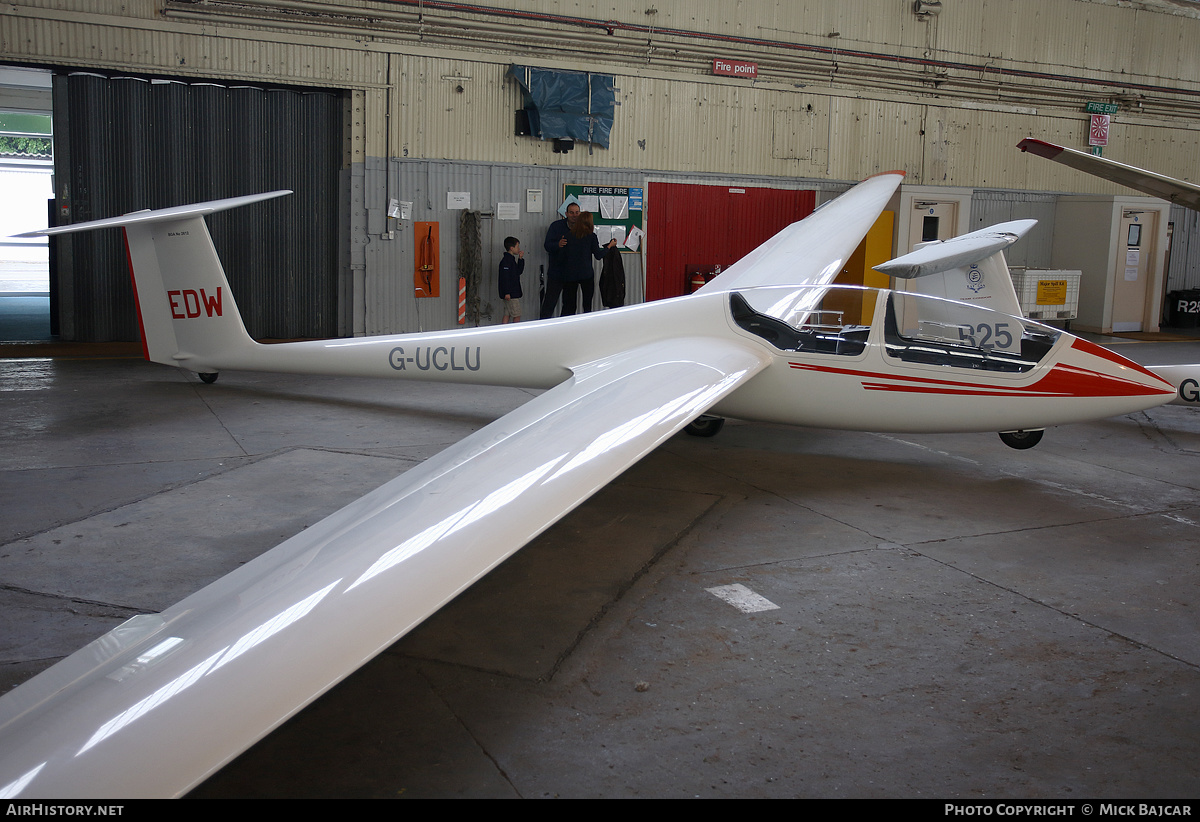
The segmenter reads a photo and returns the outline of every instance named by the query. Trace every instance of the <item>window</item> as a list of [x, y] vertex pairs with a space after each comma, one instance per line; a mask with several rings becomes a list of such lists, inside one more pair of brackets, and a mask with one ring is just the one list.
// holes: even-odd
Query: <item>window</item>
[[[773, 308], [787, 307], [787, 312], [759, 311], [753, 308], [741, 293], [733, 292], [730, 296], [731, 313], [738, 326], [766, 340], [780, 350], [787, 351], [855, 356], [864, 353], [871, 326], [847, 321], [844, 310], [832, 307], [833, 302], [825, 299], [829, 293], [840, 290], [821, 288], [781, 294], [775, 289], [763, 290], [786, 298], [775, 302]], [[777, 317], [774, 313], [783, 313], [797, 321], [796, 325]], [[814, 305], [806, 305], [810, 301], [815, 301]], [[756, 292], [756, 297], [765, 292]]]
[[956, 302], [925, 297], [918, 294], [895, 292], [889, 296], [885, 322], [885, 351], [888, 356], [908, 362], [981, 370], [1022, 373], [1031, 370], [1050, 350], [1060, 335], [1056, 330], [1001, 313]]

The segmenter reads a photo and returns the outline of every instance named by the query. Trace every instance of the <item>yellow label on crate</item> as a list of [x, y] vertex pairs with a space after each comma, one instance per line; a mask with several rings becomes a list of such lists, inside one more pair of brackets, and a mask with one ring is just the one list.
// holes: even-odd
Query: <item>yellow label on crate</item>
[[1039, 280], [1037, 284], [1037, 293], [1036, 304], [1041, 305], [1061, 305], [1067, 302], [1067, 280]]

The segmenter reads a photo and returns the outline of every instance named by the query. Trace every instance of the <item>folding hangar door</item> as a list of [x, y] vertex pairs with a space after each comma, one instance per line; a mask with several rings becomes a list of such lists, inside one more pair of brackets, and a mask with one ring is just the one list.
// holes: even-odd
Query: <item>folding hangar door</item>
[[[141, 210], [283, 189], [293, 189], [293, 195], [208, 217], [209, 227], [250, 335], [257, 338], [331, 337], [339, 334], [339, 228], [343, 223], [338, 174], [343, 156], [343, 93], [334, 91], [167, 80], [76, 72], [54, 77], [55, 219], [58, 224], [76, 223]], [[61, 338], [80, 341], [139, 340], [139, 329], [121, 231], [104, 230], [60, 237], [51, 272], [52, 301], [55, 297]]]
[[693, 270], [710, 271], [717, 265], [727, 268], [786, 226], [809, 215], [815, 208], [816, 191], [677, 183], [649, 183], [647, 189], [647, 233], [646, 300], [657, 300], [688, 293]]

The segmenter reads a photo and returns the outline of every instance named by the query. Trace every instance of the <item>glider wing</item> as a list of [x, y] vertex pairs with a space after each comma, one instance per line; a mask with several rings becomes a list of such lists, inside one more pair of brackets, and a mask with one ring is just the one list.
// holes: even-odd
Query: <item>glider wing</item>
[[0, 699], [0, 797], [120, 797], [175, 796], [184, 793], [384, 649], [635, 462], [764, 367], [769, 358], [751, 343], [711, 336], [651, 342], [573, 370], [573, 377], [158, 615], [137, 616]]
[[1168, 200], [1196, 210], [1200, 210], [1200, 185], [1187, 182], [1069, 148], [1059, 146], [1039, 140], [1028, 138], [1017, 144], [1020, 149], [1119, 184], [1152, 196]]

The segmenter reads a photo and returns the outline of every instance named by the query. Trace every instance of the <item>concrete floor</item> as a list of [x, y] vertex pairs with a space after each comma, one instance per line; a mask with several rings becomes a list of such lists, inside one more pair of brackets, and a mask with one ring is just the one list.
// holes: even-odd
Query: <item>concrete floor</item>
[[[732, 423], [713, 441], [677, 436], [431, 619], [199, 787], [195, 796], [536, 797], [1194, 797], [1200, 794], [1200, 536], [1200, 410], [1169, 408], [1050, 431], [1033, 451], [1011, 451], [993, 434], [926, 436], [849, 433]], [[133, 358], [0, 359], [0, 688], [7, 690], [135, 613], [158, 611], [529, 398], [518, 390], [228, 373], [215, 385]], [[1123, 344], [1120, 352], [1148, 362], [1200, 361], [1199, 343]], [[705, 590], [739, 582], [780, 607], [745, 614]]]

